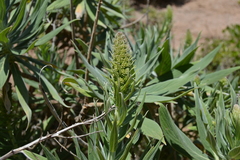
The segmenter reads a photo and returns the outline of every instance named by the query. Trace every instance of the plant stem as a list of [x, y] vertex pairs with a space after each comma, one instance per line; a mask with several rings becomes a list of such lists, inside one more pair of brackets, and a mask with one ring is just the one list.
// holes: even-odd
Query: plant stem
[[[94, 21], [94, 24], [92, 30], [90, 41], [87, 54], [87, 60], [89, 64], [91, 59], [91, 54], [92, 50], [95, 37], [95, 34], [97, 26], [98, 19], [99, 17], [100, 9], [102, 1], [103, 0], [99, 0], [99, 1], [96, 13], [96, 17]], [[88, 82], [89, 80], [89, 71], [86, 67], [85, 77], [85, 81]], [[84, 100], [85, 105], [87, 102], [88, 104], [87, 100], [88, 102], [88, 97], [85, 97]]]
[[[72, 30], [71, 34], [73, 42], [77, 45], [77, 43], [75, 39], [75, 27], [74, 23], [76, 22], [72, 22], [71, 25]], [[73, 5], [72, 0], [70, 0], [70, 20], [73, 20], [74, 18], [74, 14], [72, 13], [74, 13], [73, 9]], [[76, 69], [79, 69], [80, 68], [80, 64], [78, 60], [78, 54], [75, 50], [74, 54], [75, 52], [75, 59], [76, 65]]]

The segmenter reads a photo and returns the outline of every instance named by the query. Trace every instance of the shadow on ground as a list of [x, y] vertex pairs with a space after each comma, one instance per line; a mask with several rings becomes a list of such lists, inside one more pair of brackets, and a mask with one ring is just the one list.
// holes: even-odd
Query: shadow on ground
[[181, 6], [190, 1], [192, 0], [190, 0], [134, 0], [134, 4], [136, 5], [141, 4], [147, 4], [148, 2], [149, 1], [150, 4], [153, 5], [163, 8], [164, 8], [168, 5], [170, 5]]

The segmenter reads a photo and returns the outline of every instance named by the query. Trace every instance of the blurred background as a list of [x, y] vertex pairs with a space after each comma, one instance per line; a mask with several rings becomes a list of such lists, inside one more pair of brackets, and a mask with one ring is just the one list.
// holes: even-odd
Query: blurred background
[[[201, 31], [200, 43], [204, 43], [206, 39], [224, 38], [223, 30], [232, 25], [236, 24], [240, 24], [240, 8], [239, 1], [235, 0], [228, 1], [224, 0], [149, 0], [150, 5], [150, 16], [153, 16], [156, 21], [159, 16], [158, 12], [164, 11], [167, 5], [171, 5], [173, 12], [173, 26], [172, 30], [173, 40], [173, 46], [176, 50], [184, 41], [187, 29], [191, 31], [194, 40]], [[137, 6], [141, 8], [147, 7], [148, 0], [136, 0], [132, 3]], [[135, 16], [139, 16], [139, 12], [137, 12]], [[152, 12], [156, 12], [155, 18]], [[146, 21], [146, 17], [145, 19], [142, 21]]]

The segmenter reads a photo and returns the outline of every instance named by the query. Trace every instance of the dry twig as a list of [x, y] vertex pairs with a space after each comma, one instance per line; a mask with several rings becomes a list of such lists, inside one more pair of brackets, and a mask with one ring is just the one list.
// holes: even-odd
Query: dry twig
[[[96, 13], [96, 17], [94, 21], [94, 24], [92, 30], [90, 41], [88, 50], [87, 55], [87, 60], [89, 64], [91, 59], [91, 54], [92, 50], [95, 37], [95, 34], [97, 26], [98, 19], [100, 11], [100, 7], [101, 7], [102, 0], [99, 0], [99, 1]], [[86, 67], [85, 78], [86, 82], [88, 82], [89, 78], [89, 71]], [[87, 100], [89, 98], [85, 97], [84, 102], [85, 104], [88, 103]]]
[[[6, 154], [1, 157], [0, 156], [0, 160], [4, 160], [12, 156], [21, 152], [23, 152], [23, 150], [28, 149], [32, 146], [36, 145], [42, 142], [43, 141], [54, 138], [59, 137], [63, 138], [61, 137], [63, 136], [59, 135], [74, 128], [81, 125], [91, 124], [100, 120], [104, 117], [107, 113], [106, 114], [105, 112], [100, 115], [92, 119], [88, 120], [84, 122], [82, 122], [76, 123], [70, 126], [56, 132], [57, 133], [49, 134], [47, 135], [39, 138], [25, 145], [18, 148], [14, 149], [10, 151]], [[94, 132], [88, 134], [77, 136], [78, 137], [88, 136], [89, 134], [93, 134], [98, 132]], [[109, 113], [111, 111], [114, 109], [110, 109], [108, 113]], [[71, 137], [73, 138], [76, 136]], [[97, 131], [99, 132], [101, 131]]]

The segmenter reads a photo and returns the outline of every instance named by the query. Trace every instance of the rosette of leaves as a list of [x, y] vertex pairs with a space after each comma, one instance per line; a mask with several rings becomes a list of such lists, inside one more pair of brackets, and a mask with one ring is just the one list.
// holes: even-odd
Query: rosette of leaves
[[38, 82], [40, 76], [42, 83], [45, 88], [52, 96], [55, 99], [61, 103], [66, 106], [52, 85], [48, 81], [47, 79], [40, 75], [40, 69], [44, 66], [49, 63], [31, 57], [27, 53], [36, 46], [39, 46], [46, 43], [50, 40], [70, 23], [70, 22], [45, 35], [38, 39], [39, 35], [44, 33], [45, 29], [50, 25], [45, 23], [44, 22], [46, 15], [46, 9], [48, 5], [49, 1], [41, 0], [32, 1], [22, 0], [21, 1], [15, 0], [7, 1], [9, 0], [2, 0], [0, 3], [0, 88], [3, 92], [3, 96], [5, 100], [4, 105], [7, 111], [10, 112], [12, 104], [9, 95], [9, 80], [11, 76], [13, 77], [14, 85], [18, 101], [26, 115], [28, 122], [28, 126], [31, 119], [32, 112], [28, 104], [30, 97], [25, 83], [30, 81], [34, 82]]

